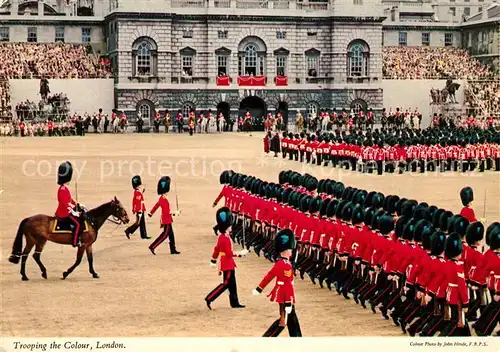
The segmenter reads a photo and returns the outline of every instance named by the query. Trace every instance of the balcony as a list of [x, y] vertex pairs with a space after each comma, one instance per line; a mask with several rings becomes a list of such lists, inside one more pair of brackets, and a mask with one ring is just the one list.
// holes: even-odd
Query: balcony
[[203, 8], [212, 9], [236, 9], [240, 10], [257, 9], [293, 10], [307, 11], [310, 12], [326, 11], [330, 9], [331, 0], [267, 0], [171, 0], [171, 8], [176, 9], [199, 9]]

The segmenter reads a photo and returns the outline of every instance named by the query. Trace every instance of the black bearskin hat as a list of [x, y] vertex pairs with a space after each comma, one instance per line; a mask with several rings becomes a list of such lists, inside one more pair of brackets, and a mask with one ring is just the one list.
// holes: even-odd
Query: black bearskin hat
[[413, 213], [418, 203], [414, 200], [408, 200], [403, 204], [402, 209], [402, 215], [408, 218], [409, 218], [413, 217]]
[[368, 194], [366, 190], [357, 190], [353, 196], [353, 202], [362, 206], [366, 205], [365, 204], [366, 199], [367, 195]]
[[439, 225], [440, 223], [440, 229], [444, 231], [448, 231], [448, 227], [450, 218], [454, 215], [453, 214], [451, 211], [445, 211], [442, 214], [441, 213]]
[[360, 205], [356, 205], [353, 210], [352, 213], [352, 218], [351, 220], [353, 225], [356, 225], [364, 222], [365, 215], [365, 211], [364, 210]]
[[321, 206], [319, 212], [320, 212], [320, 216], [326, 216], [327, 212], [327, 208], [329, 204], [331, 201], [331, 199], [327, 198], [326, 199], [322, 201]]
[[403, 206], [407, 200], [406, 198], [400, 198], [400, 199], [397, 203], [397, 207], [396, 205], [397, 211], [397, 215], [402, 216], [403, 214]]
[[377, 192], [373, 191], [372, 191], [368, 193], [366, 197], [365, 204], [365, 205], [369, 207], [370, 206], [372, 206], [372, 199], [375, 194], [377, 194]]
[[337, 182], [334, 187], [334, 196], [336, 199], [340, 199], [342, 197], [342, 193], [344, 192], [345, 187], [343, 183], [341, 182]]
[[394, 219], [392, 215], [382, 215], [378, 220], [378, 228], [380, 232], [384, 235], [387, 235], [394, 230]]
[[341, 200], [343, 201], [340, 201], [336, 208], [335, 217], [336, 218], [340, 220], [342, 219], [343, 210], [344, 208], [349, 202], [345, 200]]
[[466, 230], [466, 240], [467, 244], [471, 245], [482, 240], [484, 236], [484, 225], [480, 222], [474, 222], [469, 224]]
[[427, 210], [425, 217], [425, 219], [432, 222], [433, 221], [433, 217], [435, 213], [438, 209], [436, 206], [432, 205], [433, 206], [429, 206], [429, 208]]
[[72, 165], [69, 161], [67, 161], [58, 166], [57, 185], [62, 185], [67, 183], [71, 181], [73, 172]]
[[288, 204], [290, 195], [293, 190], [292, 188], [287, 188], [283, 191], [282, 196], [282, 202]]
[[162, 195], [168, 193], [170, 190], [170, 186], [171, 180], [169, 176], [163, 176], [158, 182], [157, 189], [157, 193], [158, 195]]
[[450, 259], [457, 257], [462, 254], [463, 251], [463, 247], [461, 238], [460, 234], [456, 233], [451, 233], [447, 238], [445, 242], [445, 256]]
[[342, 211], [342, 220], [346, 222], [352, 220], [353, 210], [354, 210], [354, 206], [351, 202], [347, 202], [343, 208]]
[[140, 176], [138, 175], [137, 175], [132, 178], [132, 185], [133, 189], [134, 189], [142, 185], [142, 181]]
[[[431, 249], [431, 239], [434, 233], [435, 233], [432, 227], [429, 227], [430, 231], [424, 230], [424, 232], [422, 234], [422, 238], [421, 240], [422, 244], [422, 248], [427, 251], [430, 251]], [[427, 229], [427, 227], [423, 228], [426, 229]]]
[[435, 211], [432, 218], [432, 222], [433, 226], [437, 229], [440, 228], [440, 222], [441, 216], [445, 211], [444, 209], [440, 208]]
[[493, 228], [489, 234], [490, 239], [489, 240], [490, 244], [489, 245], [491, 250], [496, 250], [500, 248], [500, 226], [497, 226]]
[[373, 195], [371, 205], [378, 209], [382, 207], [383, 206], [384, 198], [385, 198], [383, 194], [381, 193], [375, 193], [377, 194]]
[[396, 238], [402, 238], [404, 233], [404, 231], [406, 224], [409, 220], [409, 219], [404, 216], [400, 217], [399, 217], [395, 225], [395, 234]]
[[324, 189], [325, 187], [325, 192], [329, 195], [334, 195], [335, 189], [335, 181], [332, 181], [328, 180], [325, 184]]
[[220, 184], [224, 184], [226, 183], [228, 171], [226, 170], [221, 173], [219, 178]]
[[423, 207], [420, 205], [418, 205], [414, 210], [413, 214], [413, 218], [417, 221], [421, 220], [426, 218], [427, 210], [427, 208]]
[[301, 200], [300, 206], [300, 210], [303, 212], [308, 212], [310, 207], [310, 204], [312, 200], [312, 197], [310, 196], [304, 196]]
[[432, 225], [429, 221], [425, 219], [420, 219], [422, 220], [417, 221], [414, 228], [413, 238], [415, 242], [419, 243], [423, 242], [424, 237], [425, 237], [429, 238], [433, 231]]
[[455, 215], [449, 227], [449, 232], [454, 232], [458, 233], [462, 238], [466, 235], [466, 231], [468, 224], [469, 226], [469, 222], [467, 219], [460, 215]]
[[337, 207], [339, 203], [339, 201], [335, 199], [334, 199], [329, 202], [329, 203], [326, 210], [326, 215], [329, 219], [330, 218], [335, 216]]
[[365, 213], [364, 222], [366, 225], [371, 227], [373, 219], [377, 210], [373, 207], [369, 207], [365, 209]]
[[231, 226], [233, 221], [232, 218], [232, 214], [231, 210], [227, 207], [223, 207], [219, 209], [218, 209], [216, 213], [216, 221], [220, 232], [223, 233]]
[[293, 232], [289, 229], [283, 229], [278, 232], [274, 240], [274, 246], [275, 250], [277, 253], [281, 253], [287, 250], [294, 249], [295, 247], [295, 237]]
[[460, 192], [460, 196], [463, 206], [466, 206], [471, 203], [474, 199], [473, 191], [471, 187], [464, 187]]
[[323, 202], [321, 197], [317, 196], [310, 201], [309, 209], [309, 213], [315, 213], [319, 211]]
[[491, 234], [492, 233], [498, 229], [500, 229], [500, 224], [499, 222], [495, 222], [491, 224], [490, 225], [486, 230], [486, 237], [485, 241], [488, 246], [490, 246], [490, 242]]
[[436, 256], [437, 256], [441, 255], [444, 251], [445, 247], [446, 235], [445, 233], [439, 230], [438, 229], [431, 237], [431, 255]]
[[399, 197], [395, 195], [393, 195], [386, 197], [385, 208], [385, 209], [389, 214], [393, 214], [396, 213], [397, 208], [397, 204], [399, 200]]
[[[412, 218], [404, 225], [403, 230], [402, 238], [405, 240], [410, 241], [414, 240], [414, 234], [416, 222], [416, 220]], [[399, 223], [399, 218], [398, 221]]]
[[325, 188], [325, 184], [327, 180], [323, 179], [319, 180], [317, 187], [317, 192], [320, 193], [324, 193]]

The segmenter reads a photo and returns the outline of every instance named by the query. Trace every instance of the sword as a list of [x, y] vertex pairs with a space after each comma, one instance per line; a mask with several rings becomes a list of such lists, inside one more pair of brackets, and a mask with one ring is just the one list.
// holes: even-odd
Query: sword
[[176, 208], [178, 212], [179, 210], [179, 204], [177, 190], [175, 186], [175, 190], [176, 204]]

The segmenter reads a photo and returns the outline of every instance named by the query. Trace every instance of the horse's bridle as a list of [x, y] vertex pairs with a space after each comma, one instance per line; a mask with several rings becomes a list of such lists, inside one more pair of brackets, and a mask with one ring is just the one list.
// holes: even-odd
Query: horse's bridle
[[124, 210], [115, 203], [114, 206], [115, 206], [117, 211], [118, 211], [118, 216], [112, 215], [113, 219], [109, 219], [109, 218], [106, 220], [114, 224], [118, 225], [123, 224], [125, 223], [123, 217], [124, 219]]

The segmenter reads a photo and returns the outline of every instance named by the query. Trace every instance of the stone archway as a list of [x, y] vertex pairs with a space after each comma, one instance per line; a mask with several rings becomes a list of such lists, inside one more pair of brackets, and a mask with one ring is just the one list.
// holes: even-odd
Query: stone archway
[[238, 116], [244, 116], [247, 111], [249, 111], [252, 117], [253, 121], [253, 131], [264, 131], [264, 126], [263, 122], [267, 111], [267, 106], [264, 100], [257, 96], [249, 96], [245, 98], [240, 102], [239, 112]]

